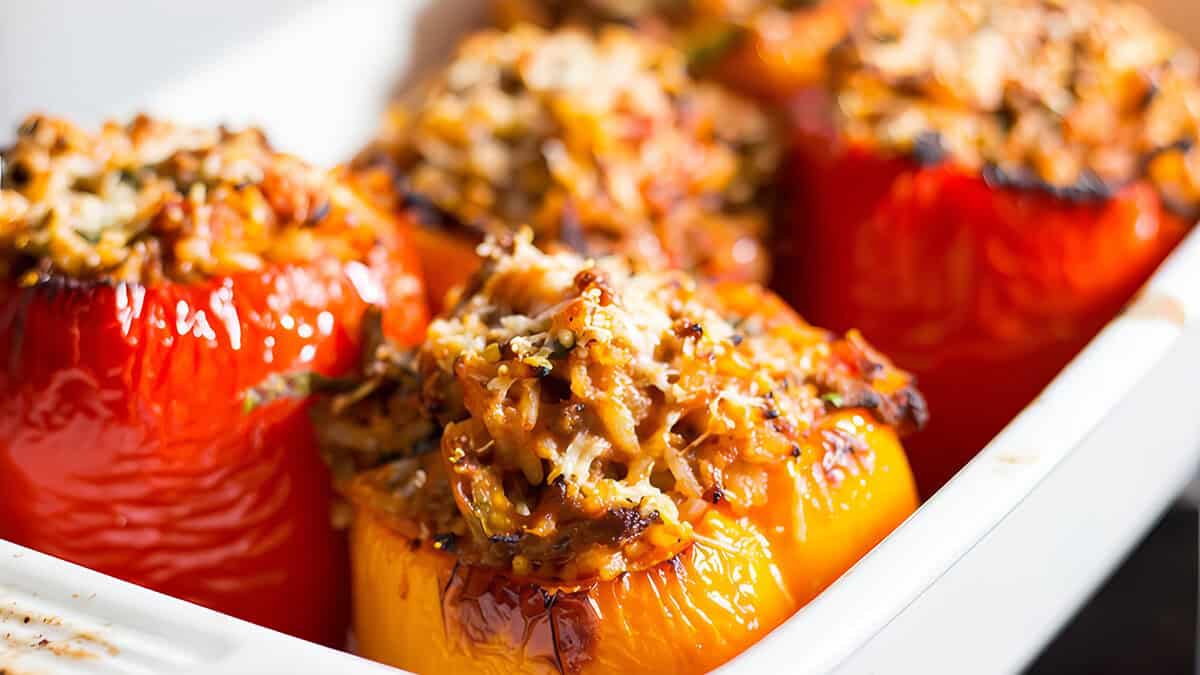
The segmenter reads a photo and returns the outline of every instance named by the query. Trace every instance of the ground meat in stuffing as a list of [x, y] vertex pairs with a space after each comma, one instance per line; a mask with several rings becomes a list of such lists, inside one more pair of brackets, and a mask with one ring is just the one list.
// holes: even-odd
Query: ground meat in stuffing
[[680, 52], [629, 30], [614, 27], [594, 35], [578, 29], [547, 31], [526, 24], [509, 31], [485, 31], [469, 37], [437, 78], [410, 100], [394, 104], [382, 136], [354, 162], [360, 172], [394, 171], [400, 205], [415, 208], [418, 223], [457, 227], [476, 234], [530, 225], [540, 246], [557, 242], [590, 255], [618, 252], [654, 266], [671, 265], [719, 278], [765, 278], [767, 258], [760, 247], [767, 223], [764, 194], [776, 166], [777, 152], [768, 118], [752, 105], [713, 85], [692, 81]]
[[27, 285], [55, 275], [74, 279], [154, 283], [160, 280], [193, 281], [210, 276], [258, 270], [269, 263], [303, 262], [325, 257], [341, 260], [362, 259], [388, 233], [378, 217], [354, 211], [365, 208], [334, 176], [273, 150], [259, 130], [193, 129], [139, 115], [127, 124], [109, 122], [94, 134], [60, 119], [35, 114], [21, 125], [15, 144], [3, 152], [0, 198], [0, 264], [5, 275]]

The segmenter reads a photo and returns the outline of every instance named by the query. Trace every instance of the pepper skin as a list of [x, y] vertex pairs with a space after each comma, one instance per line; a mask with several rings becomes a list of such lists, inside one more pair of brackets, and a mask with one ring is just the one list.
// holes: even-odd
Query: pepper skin
[[769, 24], [742, 31], [728, 50], [718, 54], [710, 63], [694, 63], [695, 67], [735, 90], [767, 103], [784, 103], [797, 91], [821, 81], [825, 74], [827, 57], [861, 18], [870, 3], [865, 0], [824, 0], [805, 7], [789, 10], [790, 16], [779, 25]]
[[[463, 673], [560, 672], [566, 673], [699, 672], [715, 668], [750, 646], [825, 588], [916, 508], [916, 493], [904, 454], [891, 428], [873, 423], [869, 412], [851, 409], [829, 415], [811, 434], [797, 459], [781, 464], [771, 477], [769, 504], [737, 518], [722, 503], [711, 507], [697, 528], [698, 542], [673, 559], [649, 569], [574, 588], [556, 588], [504, 577], [486, 568], [458, 565], [443, 543], [409, 537], [411, 523], [400, 522], [376, 501], [350, 489], [356, 512], [351, 538], [355, 630], [361, 655], [416, 672]], [[835, 438], [852, 439], [853, 450]]]
[[428, 307], [432, 315], [440, 314], [446, 306], [447, 294], [454, 288], [464, 283], [478, 268], [481, 261], [475, 250], [481, 240], [456, 223], [444, 220], [441, 213], [432, 208], [418, 208], [408, 205], [398, 185], [399, 175], [385, 155], [371, 154], [365, 156], [361, 164], [339, 168], [338, 173], [354, 185], [356, 191], [377, 208], [394, 214], [409, 234], [416, 258], [421, 264]]
[[1039, 189], [991, 186], [984, 176], [949, 163], [921, 166], [906, 157], [888, 157], [863, 147], [840, 147], [819, 134], [802, 136], [791, 159], [783, 191], [791, 200], [777, 234], [774, 287], [811, 321], [835, 330], [854, 327], [901, 367], [915, 374], [931, 411], [930, 425], [905, 441], [922, 494], [931, 494], [946, 482], [1041, 391], [1132, 296], [1187, 231], [1186, 222], [1165, 209], [1156, 191], [1144, 182], [1132, 182], [1107, 199], [1072, 202]]
[[0, 537], [184, 599], [311, 640], [340, 645], [347, 615], [344, 541], [330, 527], [330, 476], [316, 449], [304, 402], [285, 399], [243, 413], [242, 392], [273, 374], [304, 370], [336, 375], [353, 365], [358, 356], [360, 323], [368, 302], [389, 301], [388, 328], [399, 341], [412, 342], [420, 338], [426, 317], [412, 252], [401, 246], [390, 252], [379, 247], [365, 262], [320, 261], [186, 284], [168, 281], [151, 285], [74, 281], [56, 277], [22, 289], [9, 281], [0, 291], [0, 499]]
[[416, 224], [412, 229], [414, 246], [426, 272], [426, 284], [428, 300], [431, 310], [439, 314], [449, 306], [448, 295], [452, 290], [463, 285], [478, 269], [482, 259], [474, 252], [480, 242], [464, 234], [429, 228]]

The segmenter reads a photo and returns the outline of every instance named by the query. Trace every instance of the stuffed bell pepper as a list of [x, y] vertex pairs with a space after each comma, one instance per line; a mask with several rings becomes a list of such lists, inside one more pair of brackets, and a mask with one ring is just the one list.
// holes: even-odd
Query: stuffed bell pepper
[[1200, 207], [1200, 149], [1195, 148], [1200, 110], [1196, 55], [1133, 3], [1089, 0], [875, 2], [860, 30], [831, 55], [828, 87], [798, 91], [791, 104], [798, 133], [781, 190], [789, 196], [787, 224], [778, 228], [775, 287], [809, 319], [837, 330], [854, 327], [918, 378], [935, 418], [929, 427], [907, 444], [922, 492], [933, 492], [1001, 430], [1124, 305], [1189, 228]]
[[805, 323], [772, 294], [755, 285], [698, 283], [681, 271], [632, 272], [621, 258], [585, 259], [572, 252], [543, 253], [525, 231], [483, 245], [484, 262], [453, 308], [433, 322], [421, 347], [408, 351], [380, 343], [357, 378], [314, 380], [332, 394], [315, 409], [324, 450], [350, 509], [355, 631], [361, 655], [417, 672], [693, 673], [714, 668], [742, 651], [814, 597], [916, 508], [916, 491], [898, 436], [924, 423], [925, 407], [912, 382], [853, 332], [841, 338]]
[[691, 80], [680, 52], [626, 29], [612, 27], [594, 35], [578, 29], [548, 31], [526, 25], [507, 31], [484, 31], [468, 38], [452, 60], [414, 100], [394, 104], [380, 138], [357, 157], [352, 169], [369, 192], [413, 221], [433, 304], [440, 306], [448, 289], [465, 280], [477, 265], [474, 250], [486, 233], [531, 226], [539, 246], [564, 246], [589, 254], [620, 253], [652, 267], [676, 266], [710, 278], [764, 281], [767, 273], [765, 196], [766, 186], [775, 175], [777, 147], [768, 118], [750, 104], [713, 85]]
[[275, 372], [302, 368], [333, 375], [353, 366], [358, 358], [361, 320], [369, 303], [388, 305], [388, 331], [404, 343], [422, 335], [427, 315], [414, 256], [392, 220], [366, 206], [339, 178], [272, 150], [259, 132], [186, 128], [140, 116], [127, 124], [107, 123], [95, 134], [58, 119], [34, 115], [20, 127], [15, 144], [4, 152], [0, 214], [0, 537], [225, 612], [309, 639], [338, 644], [345, 635], [345, 545], [331, 527], [329, 474], [317, 454], [305, 404], [292, 400], [277, 401], [246, 414], [242, 392]]

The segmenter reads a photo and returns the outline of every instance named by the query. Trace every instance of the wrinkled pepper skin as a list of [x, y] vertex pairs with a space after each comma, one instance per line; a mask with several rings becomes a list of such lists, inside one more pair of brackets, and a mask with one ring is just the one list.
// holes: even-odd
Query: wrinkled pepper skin
[[1071, 202], [1040, 189], [996, 187], [980, 174], [946, 163], [923, 167], [905, 157], [886, 157], [866, 148], [840, 146], [803, 134], [793, 153], [782, 190], [790, 199], [777, 234], [774, 287], [812, 322], [838, 331], [854, 327], [900, 367], [914, 373], [931, 411], [930, 424], [905, 442], [922, 494], [930, 495], [948, 480], [1039, 393], [1122, 308], [1187, 231], [1187, 223], [1164, 208], [1156, 191], [1143, 181], [1129, 184], [1107, 199]]
[[358, 358], [360, 322], [369, 302], [389, 301], [388, 328], [399, 340], [419, 340], [426, 318], [411, 252], [387, 253], [380, 247], [366, 263], [326, 261], [211, 279], [193, 285], [167, 282], [150, 286], [53, 280], [22, 289], [10, 283], [0, 290], [0, 519], [0, 537], [284, 632], [328, 644], [342, 643], [347, 615], [345, 541], [330, 526], [330, 477], [316, 449], [304, 402], [286, 399], [244, 413], [242, 393], [271, 374], [310, 370], [332, 375], [350, 368]]
[[[916, 491], [903, 451], [891, 428], [875, 424], [864, 410], [847, 410], [828, 417], [805, 444], [799, 458], [782, 465], [771, 475], [769, 504], [739, 517], [723, 506], [711, 507], [696, 529], [703, 538], [675, 558], [648, 569], [573, 588], [554, 588], [503, 576], [487, 569], [457, 564], [453, 554], [407, 536], [386, 511], [358, 499], [351, 540], [355, 632], [360, 655], [416, 672], [497, 674], [518, 672], [611, 673], [687, 673], [709, 671], [737, 655], [793, 614], [834, 580], [916, 509]], [[847, 453], [822, 443], [823, 431], [834, 427], [851, 434], [865, 449]]]

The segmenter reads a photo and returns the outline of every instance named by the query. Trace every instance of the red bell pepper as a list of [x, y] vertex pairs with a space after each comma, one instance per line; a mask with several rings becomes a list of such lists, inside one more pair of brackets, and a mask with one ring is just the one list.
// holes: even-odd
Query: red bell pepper
[[[415, 256], [406, 246], [377, 247], [368, 259], [352, 262], [330, 260], [209, 278], [201, 282], [115, 283], [54, 277], [25, 288], [11, 281], [0, 284], [0, 483], [0, 537], [303, 638], [337, 645], [345, 636], [348, 591], [345, 541], [330, 525], [330, 476], [317, 451], [304, 402], [284, 398], [246, 413], [242, 394], [273, 374], [304, 370], [333, 375], [350, 368], [358, 358], [361, 320], [369, 302], [388, 302], [388, 332], [403, 343], [419, 340], [426, 318], [420, 283], [414, 278]], [[336, 206], [330, 218], [381, 217], [358, 205], [345, 214]]]
[[1042, 189], [1005, 186], [950, 161], [924, 166], [907, 157], [888, 156], [872, 148], [839, 145], [823, 132], [800, 135], [782, 189], [791, 199], [777, 241], [774, 285], [812, 322], [838, 331], [855, 327], [900, 366], [915, 374], [932, 412], [928, 427], [905, 442], [923, 494], [928, 495], [945, 483], [1047, 385], [1064, 366], [1116, 314], [1187, 231], [1186, 222], [1166, 209], [1155, 189], [1144, 181], [1130, 183], [1110, 196], [1074, 199]]

